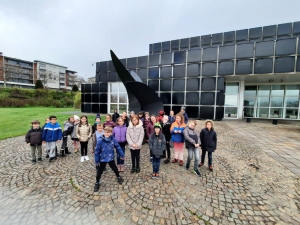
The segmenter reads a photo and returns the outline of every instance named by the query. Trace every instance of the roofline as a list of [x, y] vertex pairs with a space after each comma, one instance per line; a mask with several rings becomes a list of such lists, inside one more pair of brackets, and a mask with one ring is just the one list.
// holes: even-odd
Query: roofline
[[6, 58], [16, 60], [25, 62], [30, 63], [32, 63], [33, 65], [34, 62], [20, 59], [7, 56], [4, 56], [4, 58]]
[[75, 73], [79, 73], [76, 71], [68, 70], [68, 69], [66, 71]]
[[69, 68], [61, 65], [60, 65], [47, 62], [39, 60], [34, 60], [34, 62], [37, 62], [44, 63], [57, 66], [65, 68]]

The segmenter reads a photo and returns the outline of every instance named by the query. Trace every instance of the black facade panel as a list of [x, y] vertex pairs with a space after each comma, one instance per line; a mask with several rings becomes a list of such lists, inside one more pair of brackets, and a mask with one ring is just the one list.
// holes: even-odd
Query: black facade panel
[[200, 99], [201, 103], [199, 104], [204, 105], [214, 105], [215, 103], [215, 93], [213, 92], [201, 92], [201, 101]]
[[[172, 93], [172, 104], [184, 104], [184, 93]], [[174, 109], [175, 113], [176, 115], [176, 112]]]
[[85, 109], [84, 104], [82, 99], [81, 108], [81, 112], [85, 112]]
[[247, 40], [248, 38], [248, 29], [243, 29], [245, 30], [237, 30], [236, 33], [236, 41]]
[[195, 50], [191, 50], [187, 52], [188, 56], [187, 58], [187, 62], [200, 62], [201, 60], [201, 49], [197, 49]]
[[224, 77], [221, 77], [217, 78], [217, 90], [220, 91], [224, 91], [225, 89], [225, 81]]
[[96, 78], [96, 83], [99, 83], [100, 81], [99, 73], [96, 73], [95, 80]]
[[184, 65], [180, 65], [178, 66], [174, 66], [173, 69], [173, 77], [177, 77], [180, 78], [185, 77], [185, 70], [186, 66]]
[[199, 91], [200, 87], [200, 81], [199, 79], [193, 78], [194, 79], [189, 78], [188, 80], [187, 78], [186, 91]]
[[216, 76], [217, 63], [205, 63], [203, 64], [202, 65], [202, 76]]
[[148, 70], [143, 68], [144, 69], [139, 69], [137, 72], [137, 73], [141, 79], [142, 80], [147, 80], [147, 78]]
[[166, 105], [164, 105], [164, 111], [166, 115], [169, 115], [170, 110], [171, 112], [171, 107]]
[[299, 34], [300, 32], [300, 21], [298, 22], [294, 22], [293, 33], [294, 34]]
[[173, 53], [162, 53], [161, 56], [161, 65], [168, 65], [172, 64], [172, 61]]
[[252, 58], [254, 53], [254, 44], [252, 43], [248, 43], [250, 44], [241, 44], [237, 45], [236, 53], [236, 57], [237, 59], [246, 58]]
[[167, 67], [162, 67], [160, 70], [160, 77], [163, 78], [171, 78], [172, 76], [172, 67], [170, 66], [165, 66]]
[[296, 71], [299, 72], [300, 72], [300, 57], [298, 57], [297, 60], [296, 67]]
[[180, 47], [181, 49], [184, 48], [186, 49], [189, 48], [189, 38], [184, 38], [186, 39], [181, 39], [180, 42]]
[[179, 79], [178, 80], [176, 79], [174, 80], [173, 81], [173, 91], [184, 91], [185, 89], [185, 80]]
[[149, 54], [152, 54], [153, 52], [153, 48], [151, 43], [149, 46]]
[[216, 105], [219, 105], [224, 106], [225, 98], [225, 96], [223, 92], [217, 92]]
[[97, 62], [96, 65], [96, 73], [100, 72], [100, 62]]
[[201, 107], [200, 110], [200, 119], [214, 119], [214, 108], [212, 107]]
[[199, 117], [199, 108], [194, 106], [190, 106], [186, 107], [186, 113], [188, 114], [189, 118], [193, 118], [198, 119]]
[[107, 81], [110, 82], [116, 82], [117, 80], [118, 75], [117, 74], [116, 72], [108, 72], [107, 75]]
[[99, 81], [102, 82], [107, 82], [108, 81], [107, 76], [107, 72], [100, 72], [99, 75]]
[[105, 114], [107, 113], [107, 104], [100, 104], [100, 113]]
[[89, 102], [88, 103], [92, 102], [91, 94], [85, 94], [85, 102]]
[[99, 71], [103, 72], [107, 72], [108, 70], [108, 62], [106, 61], [102, 62], [100, 62], [99, 69]]
[[263, 37], [267, 37], [276, 36], [276, 25], [270, 25], [272, 26], [267, 26], [263, 27]]
[[148, 56], [141, 56], [143, 57], [138, 57], [138, 67], [140, 68], [149, 66], [148, 65]]
[[81, 92], [84, 93], [85, 91], [85, 85], [87, 84], [81, 84]]
[[216, 111], [215, 120], [222, 120], [224, 117], [224, 107], [216, 107]]
[[159, 81], [157, 80], [149, 80], [148, 82], [148, 86], [154, 90], [154, 91], [158, 91], [159, 89]]
[[157, 67], [153, 68], [150, 68], [149, 71], [148, 79], [155, 79], [159, 78], [159, 68]]
[[92, 84], [92, 92], [99, 92], [99, 84]]
[[135, 57], [133, 58], [127, 58], [127, 68], [129, 69], [133, 69], [137, 67], [137, 58]]
[[108, 97], [107, 94], [100, 94], [100, 103], [107, 103], [107, 101]]
[[258, 28], [253, 28], [249, 29], [249, 39], [260, 39], [262, 36], [262, 27], [256, 27]]
[[233, 75], [234, 73], [234, 62], [232, 61], [222, 61], [224, 62], [219, 62], [218, 73], [218, 75]]
[[160, 55], [158, 54], [154, 55], [150, 55], [149, 58], [149, 66], [158, 66], [159, 64], [159, 59]]
[[162, 100], [163, 104], [171, 104], [171, 93], [160, 93], [160, 99]]
[[92, 113], [92, 104], [84, 104], [84, 112], [88, 113]]
[[82, 103], [85, 102], [85, 97], [84, 99], [85, 94], [82, 94], [85, 92], [82, 92], [81, 95], [81, 101]]
[[290, 72], [294, 72], [294, 69], [295, 57], [284, 57], [280, 58], [276, 58], [275, 61], [274, 69], [274, 73], [279, 73]]
[[186, 95], [186, 105], [199, 105], [200, 101], [199, 100], [199, 92], [187, 92]]
[[174, 64], [182, 64], [186, 62], [186, 53], [185, 51], [181, 51], [179, 52], [174, 52]]
[[171, 80], [169, 79], [167, 80], [161, 80], [160, 83], [160, 91], [171, 91]]
[[216, 79], [214, 78], [202, 78], [201, 90], [204, 91], [213, 91], [216, 89], [215, 82], [216, 84]]
[[278, 40], [276, 43], [276, 47], [275, 54], [276, 56], [287, 55], [295, 54], [296, 52], [296, 39], [288, 39], [284, 40]]
[[211, 35], [203, 35], [205, 36], [201, 36], [201, 46], [211, 46]]
[[106, 83], [100, 83], [100, 92], [107, 92], [108, 90], [108, 84]]
[[255, 56], [258, 57], [273, 56], [274, 54], [274, 41], [269, 41], [267, 42], [262, 42], [256, 43], [255, 52]]
[[252, 74], [252, 67], [253, 61], [251, 60], [237, 60], [236, 62], [236, 66], [235, 73], [236, 75], [243, 74]]
[[156, 53], [161, 52], [161, 43], [160, 42], [158, 43], [153, 44], [153, 53]]
[[223, 37], [223, 33], [218, 33], [216, 34], [212, 34], [212, 44], [216, 44], [220, 43], [221, 45]]
[[290, 34], [292, 34], [292, 23], [287, 23], [283, 24], [279, 24], [277, 30], [277, 35], [280, 36]]
[[172, 40], [171, 43], [171, 47], [172, 51], [179, 50], [179, 40]]
[[100, 111], [100, 104], [92, 104], [92, 112], [95, 113], [99, 113]]
[[219, 60], [221, 60], [234, 59], [235, 53], [235, 46], [233, 45], [231, 46], [227, 46], [219, 47]]
[[196, 77], [200, 76], [200, 64], [188, 64], [187, 67], [187, 77]]
[[208, 61], [216, 61], [217, 59], [217, 52], [218, 48], [205, 48], [207, 49], [203, 49], [203, 53], [202, 60], [203, 62]]
[[268, 73], [272, 73], [273, 65], [273, 60], [272, 58], [269, 58], [265, 59], [257, 59], [255, 60], [254, 71], [255, 74]]
[[85, 91], [83, 92], [88, 93], [92, 92], [92, 88], [91, 84], [85, 84], [84, 87], [85, 85], [84, 90]]
[[190, 40], [190, 48], [197, 48], [201, 46], [200, 37], [201, 36], [196, 36], [198, 37], [191, 37]]
[[115, 68], [112, 61], [110, 61], [112, 60], [108, 61], [108, 70], [111, 71], [115, 71]]
[[235, 42], [235, 31], [231, 31], [229, 32], [225, 32], [224, 34], [224, 38], [223, 42], [226, 43], [226, 42], [233, 43]]
[[162, 42], [162, 52], [169, 52], [171, 47], [170, 45], [170, 41], [165, 41], [167, 42]]

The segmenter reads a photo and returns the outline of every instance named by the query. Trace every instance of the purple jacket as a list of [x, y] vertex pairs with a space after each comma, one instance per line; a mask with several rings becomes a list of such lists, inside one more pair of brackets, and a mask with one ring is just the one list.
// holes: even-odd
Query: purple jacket
[[113, 135], [118, 143], [126, 143], [126, 138], [127, 126], [126, 128], [125, 124], [121, 127], [122, 126], [118, 126], [114, 127], [113, 131]]

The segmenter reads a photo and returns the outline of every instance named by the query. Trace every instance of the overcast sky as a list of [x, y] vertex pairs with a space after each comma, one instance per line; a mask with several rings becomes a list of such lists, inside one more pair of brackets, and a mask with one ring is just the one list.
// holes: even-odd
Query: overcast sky
[[92, 62], [96, 62], [110, 60], [110, 48], [114, 51], [119, 58], [125, 58], [148, 55], [149, 44], [164, 41], [255, 27], [291, 22], [300, 21], [299, 11], [300, 5], [300, 0], [253, 0], [249, 1], [243, 0], [165, 0], [129, 0], [109, 1], [91, 0], [87, 1], [79, 0], [43, 0], [30, 0], [26, 1], [20, 0], [1, 0], [0, 5], [0, 50], [4, 55], [29, 61], [40, 60], [65, 66], [69, 69], [77, 71], [80, 76], [95, 77], [95, 66], [92, 66]]

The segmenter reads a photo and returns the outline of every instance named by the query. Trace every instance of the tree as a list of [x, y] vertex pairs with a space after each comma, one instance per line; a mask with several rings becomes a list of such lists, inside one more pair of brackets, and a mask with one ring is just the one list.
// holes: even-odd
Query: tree
[[44, 87], [41, 81], [42, 80], [37, 80], [35, 85], [35, 89], [44, 89]]
[[2, 64], [0, 68], [1, 74], [0, 72], [2, 78], [4, 82], [4, 87], [6, 87], [6, 83], [9, 81], [15, 81], [12, 79], [16, 79], [17, 81], [15, 82], [19, 82], [18, 79], [28, 79], [28, 77], [24, 78], [23, 76], [27, 76], [28, 75], [32, 80], [33, 74], [33, 70], [31, 69], [25, 69], [21, 67], [17, 64], [11, 64], [5, 63], [4, 66]]
[[41, 81], [45, 89], [47, 86], [47, 84], [49, 80], [52, 75], [52, 73], [53, 72], [49, 71], [40, 70], [39, 73], [39, 78]]
[[72, 88], [73, 93], [74, 92], [78, 92], [79, 90], [78, 86], [75, 84], [74, 84]]
[[81, 92], [77, 92], [74, 98], [74, 108], [76, 109], [80, 109], [81, 107]]

